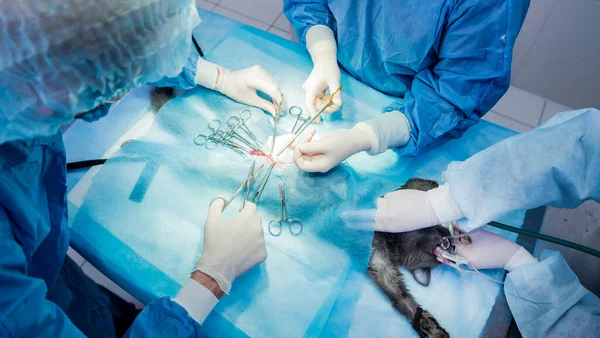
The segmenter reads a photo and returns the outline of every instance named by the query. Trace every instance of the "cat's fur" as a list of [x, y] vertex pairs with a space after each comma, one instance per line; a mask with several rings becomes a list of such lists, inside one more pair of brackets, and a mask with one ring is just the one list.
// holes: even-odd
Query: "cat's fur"
[[176, 96], [175, 89], [168, 87], [156, 87], [151, 89], [150, 94], [150, 98], [152, 110], [155, 114], [160, 110], [160, 108], [170, 100]]
[[[444, 330], [430, 313], [422, 309], [412, 296], [403, 281], [403, 275], [397, 266], [401, 265], [412, 273], [413, 277], [421, 284], [427, 286], [430, 280], [430, 269], [440, 264], [432, 252], [435, 247], [439, 245], [445, 236], [450, 236], [449, 230], [439, 225], [433, 227], [402, 233], [393, 233], [375, 232], [374, 236], [368, 273], [376, 284], [390, 299], [395, 309], [406, 317], [421, 337], [449, 337], [448, 333]], [[400, 189], [415, 189], [424, 191], [432, 189], [439, 185], [434, 181], [414, 178], [407, 181]]]

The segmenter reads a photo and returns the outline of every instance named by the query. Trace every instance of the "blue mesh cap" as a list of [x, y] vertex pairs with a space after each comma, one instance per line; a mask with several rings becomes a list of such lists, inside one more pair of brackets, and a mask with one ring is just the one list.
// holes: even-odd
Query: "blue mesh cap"
[[105, 1], [57, 0], [46, 1], [21, 0], [17, 1], [0, 1], [0, 100], [0, 143], [55, 133], [61, 125], [71, 121], [76, 113], [85, 112], [128, 90], [148, 82], [156, 81], [165, 76], [176, 76], [182, 69], [190, 53], [192, 31], [200, 21], [193, 0], [109, 0]]

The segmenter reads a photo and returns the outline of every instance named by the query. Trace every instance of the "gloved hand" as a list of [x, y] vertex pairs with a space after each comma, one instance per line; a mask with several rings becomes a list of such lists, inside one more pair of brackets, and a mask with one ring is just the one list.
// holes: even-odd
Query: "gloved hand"
[[243, 274], [256, 265], [264, 261], [267, 255], [264, 240], [263, 229], [261, 225], [261, 217], [253, 203], [247, 202], [245, 208], [236, 216], [225, 219], [221, 215], [225, 202], [223, 198], [219, 197], [212, 201], [205, 224], [204, 249], [194, 271], [201, 271], [214, 279], [223, 291], [228, 294], [231, 288], [231, 284], [235, 278]]
[[464, 257], [469, 261], [471, 265], [478, 269], [485, 269], [502, 268], [511, 271], [525, 264], [539, 262], [529, 252], [519, 245], [499, 235], [484, 230], [480, 230], [475, 232], [469, 233], [471, 240], [471, 244], [455, 244], [456, 248], [455, 254]]
[[[324, 94], [327, 88], [332, 94], [340, 85], [340, 70], [338, 65], [336, 56], [337, 50], [335, 39], [333, 33], [328, 27], [321, 25], [317, 25], [310, 28], [306, 35], [306, 45], [313, 62], [313, 69], [303, 85], [303, 89], [305, 92], [305, 105], [311, 117], [315, 116], [329, 100], [329, 94]], [[341, 92], [334, 96], [332, 103], [323, 113], [331, 113], [339, 110], [342, 104]]]
[[342, 212], [340, 216], [348, 227], [363, 230], [371, 230], [385, 232], [406, 232], [457, 220], [464, 217], [460, 209], [449, 193], [449, 186], [446, 184], [436, 188], [426, 191], [403, 189], [391, 192], [378, 199], [376, 209], [351, 210]]
[[[216, 90], [236, 101], [263, 109], [275, 116], [278, 107], [284, 107], [283, 97], [277, 83], [265, 69], [259, 65], [236, 71], [232, 71], [199, 58], [195, 80], [196, 83], [210, 89]], [[258, 96], [257, 91], [259, 90], [270, 96], [273, 102], [270, 102]]]
[[294, 151], [294, 160], [299, 169], [309, 172], [326, 172], [353, 154], [366, 150], [370, 148], [369, 138], [367, 133], [360, 128], [356, 128], [350, 129], [342, 129], [334, 131], [321, 140], [311, 141], [316, 131], [314, 128], [310, 128], [306, 133], [300, 143], [296, 147]]

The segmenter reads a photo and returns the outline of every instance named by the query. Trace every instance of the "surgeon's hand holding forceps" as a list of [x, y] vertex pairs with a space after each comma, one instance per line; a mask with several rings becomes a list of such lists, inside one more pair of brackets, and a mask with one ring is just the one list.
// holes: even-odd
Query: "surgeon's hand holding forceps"
[[[281, 149], [276, 155], [278, 156], [282, 154], [289, 146], [293, 144], [300, 134], [322, 114], [327, 108], [333, 104], [333, 98], [338, 92], [342, 90], [342, 86], [339, 86], [330, 96], [329, 100], [327, 102], [319, 112], [314, 116], [302, 123], [296, 132], [292, 140]], [[298, 114], [297, 119], [299, 118], [300, 114]]]
[[292, 235], [299, 235], [303, 230], [303, 225], [301, 221], [297, 219], [290, 219], [288, 215], [286, 198], [285, 193], [285, 186], [284, 177], [282, 176], [279, 183], [280, 196], [281, 206], [281, 220], [272, 220], [269, 224], [268, 229], [270, 234], [274, 236], [279, 236], [282, 232], [283, 226], [285, 222], [288, 226], [289, 230]]

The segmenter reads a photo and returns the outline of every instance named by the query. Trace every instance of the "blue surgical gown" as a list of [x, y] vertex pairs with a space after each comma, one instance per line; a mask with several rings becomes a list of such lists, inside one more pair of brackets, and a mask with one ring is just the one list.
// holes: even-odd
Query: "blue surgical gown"
[[[559, 113], [538, 128], [502, 141], [462, 162], [452, 162], [443, 176], [450, 186], [450, 193], [465, 215], [465, 219], [459, 221], [461, 228], [471, 230], [482, 226], [514, 210], [535, 208], [544, 205], [573, 208], [590, 199], [600, 202], [600, 111], [595, 108]], [[524, 265], [508, 273], [505, 284], [505, 292], [508, 303], [517, 324], [524, 337], [579, 337], [592, 336], [600, 331], [600, 300], [582, 286], [577, 278], [560, 254], [544, 252], [540, 263]]]
[[[69, 244], [69, 231], [67, 223], [66, 175], [66, 155], [59, 126], [72, 120], [75, 114], [100, 107], [101, 103], [134, 87], [151, 82], [157, 86], [172, 86], [183, 90], [193, 86], [198, 55], [191, 49], [191, 31], [200, 22], [192, 0], [164, 0], [158, 7], [156, 1], [103, 1], [99, 2], [59, 1], [0, 1], [0, 41], [3, 47], [0, 51], [0, 158], [0, 337], [71, 337], [83, 335], [59, 307], [68, 305], [69, 299], [54, 303], [47, 298], [59, 275]], [[162, 298], [149, 303], [128, 331], [128, 336], [190, 337], [200, 335], [202, 327], [190, 317], [184, 308], [167, 298]], [[96, 308], [90, 312], [102, 311]]]
[[583, 202], [590, 199], [600, 202], [600, 110], [592, 108], [559, 113], [542, 125], [526, 133], [520, 134], [504, 140], [476, 154], [463, 162], [452, 162], [443, 174], [443, 178], [448, 182], [451, 195], [463, 212], [465, 219], [461, 220], [461, 228], [468, 231], [474, 230], [515, 210], [530, 209], [546, 205], [557, 207], [575, 208]]
[[560, 253], [553, 251], [544, 250], [541, 256], [541, 261], [537, 263], [524, 265], [508, 273], [504, 286], [504, 290], [508, 304], [517, 325], [523, 337], [590, 337], [597, 336], [600, 331], [600, 299], [582, 286], [574, 272], [570, 268]]
[[465, 130], [474, 124], [495, 105], [509, 87], [513, 47], [529, 6], [529, 0], [466, 0], [460, 1], [432, 0], [428, 1], [412, 0], [395, 1], [389, 0], [284, 0], [284, 13], [292, 23], [301, 42], [305, 44], [306, 34], [309, 28], [315, 25], [325, 25], [335, 33], [338, 46], [337, 59], [344, 70], [360, 81], [382, 92], [404, 98], [403, 102], [396, 102], [384, 108], [384, 112], [396, 110], [402, 112], [408, 119], [412, 134], [407, 145], [397, 150], [400, 154], [415, 155], [450, 138], [460, 137]]
[[[54, 286], [69, 245], [69, 231], [67, 222], [66, 175], [66, 156], [60, 132], [54, 135], [21, 141], [8, 142], [0, 145], [0, 290], [0, 337], [36, 336], [41, 337], [64, 337], [83, 336], [58, 305], [47, 299], [47, 294]], [[191, 337], [198, 336], [202, 331], [201, 326], [191, 318], [183, 308], [168, 298], [162, 298], [149, 303], [138, 317], [130, 329], [129, 336]]]

